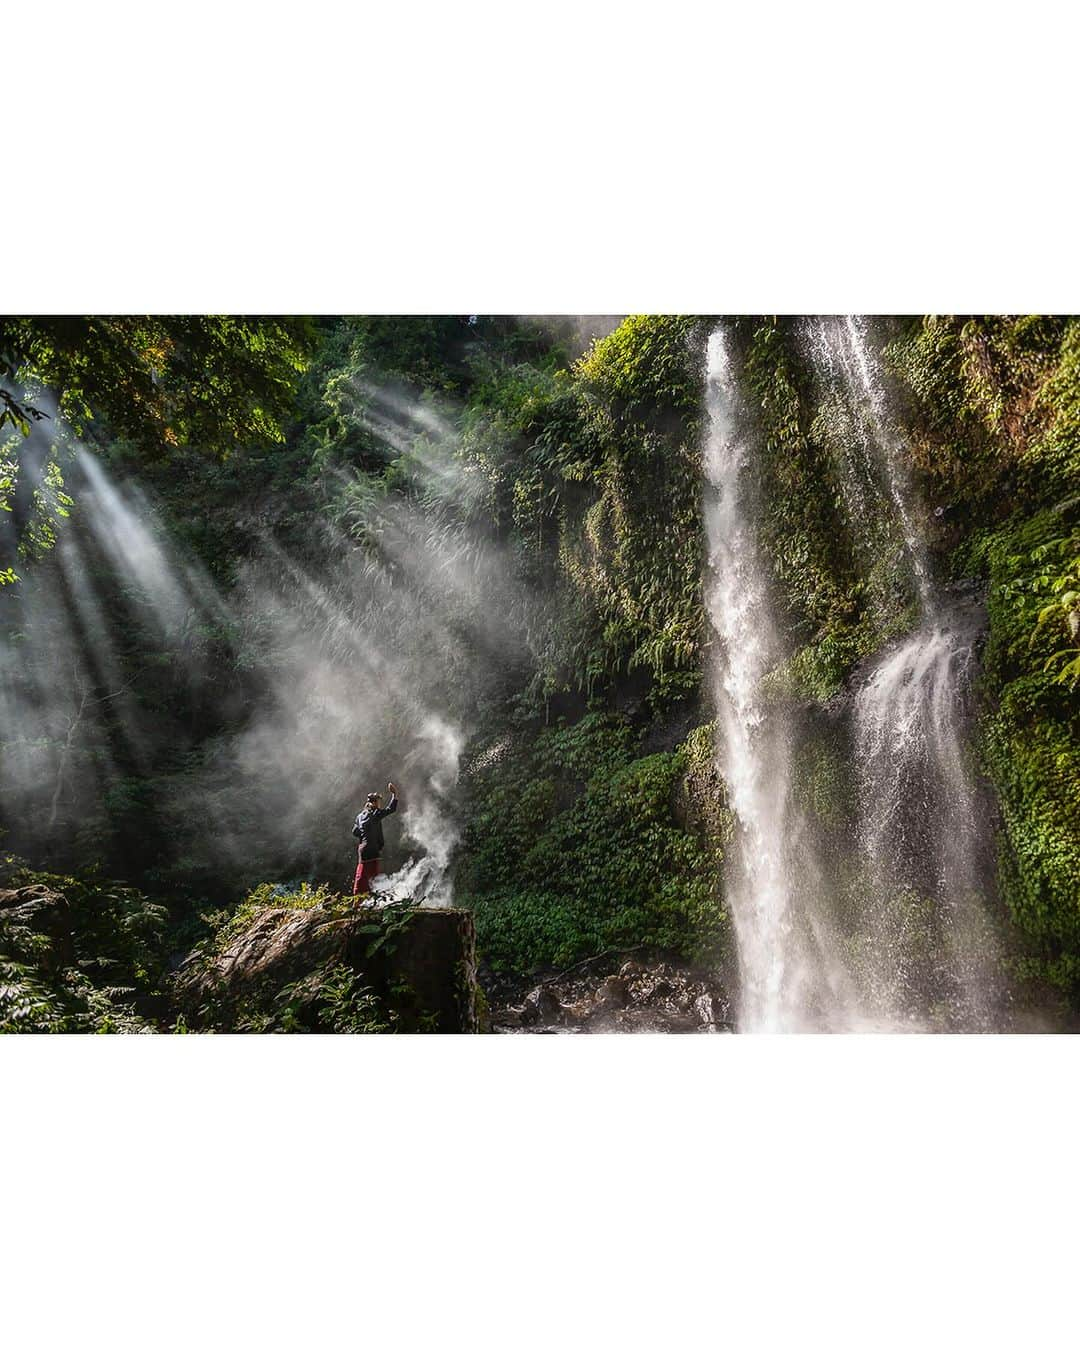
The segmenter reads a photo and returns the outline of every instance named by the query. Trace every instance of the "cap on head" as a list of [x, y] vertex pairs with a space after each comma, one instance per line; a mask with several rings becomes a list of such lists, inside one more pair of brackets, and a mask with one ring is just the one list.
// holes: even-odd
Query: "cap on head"
[[367, 804], [376, 804], [381, 797], [378, 792], [372, 792], [367, 795]]

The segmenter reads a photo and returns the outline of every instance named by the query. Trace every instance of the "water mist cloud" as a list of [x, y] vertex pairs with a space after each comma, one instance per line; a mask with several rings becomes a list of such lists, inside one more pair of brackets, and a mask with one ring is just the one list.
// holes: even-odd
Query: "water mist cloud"
[[[174, 848], [170, 871], [220, 877], [221, 883], [307, 877], [343, 886], [355, 861], [350, 822], [367, 792], [395, 779], [404, 803], [388, 833], [388, 861], [400, 864], [395, 890], [432, 901], [449, 901], [447, 871], [460, 832], [453, 799], [464, 744], [477, 727], [483, 699], [524, 653], [530, 598], [514, 578], [514, 561], [475, 512], [480, 484], [461, 462], [452, 409], [410, 396], [406, 388], [360, 384], [355, 390], [355, 413], [383, 446], [406, 493], [380, 490], [364, 477], [349, 519], [314, 519], [319, 543], [300, 558], [264, 535], [227, 591], [170, 535], [151, 497], [82, 448], [76, 454], [77, 509], [54, 552], [19, 590], [18, 656], [8, 643], [0, 654], [0, 710], [8, 727], [0, 767], [3, 818], [40, 851], [58, 845], [106, 826], [103, 800], [117, 790], [137, 790]], [[329, 468], [326, 483], [341, 490], [342, 470]], [[173, 700], [192, 723], [169, 717]]]

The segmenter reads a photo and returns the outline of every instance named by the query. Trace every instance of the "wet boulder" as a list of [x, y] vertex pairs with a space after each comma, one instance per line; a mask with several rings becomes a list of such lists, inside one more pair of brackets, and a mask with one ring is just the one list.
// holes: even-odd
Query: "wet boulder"
[[540, 985], [526, 996], [520, 1015], [521, 1022], [525, 1025], [550, 1025], [560, 1022], [563, 1016], [564, 1008], [558, 997], [548, 986]]
[[693, 1010], [701, 1026], [707, 1031], [718, 1031], [724, 1019], [724, 1007], [717, 997], [707, 990], [703, 990], [693, 1001]]
[[612, 1010], [623, 1009], [630, 1001], [630, 992], [626, 979], [621, 974], [607, 977], [601, 984], [596, 993], [595, 1002], [596, 1007]]
[[731, 1031], [731, 1015], [724, 988], [712, 973], [664, 960], [642, 957], [623, 960], [616, 971], [605, 974], [594, 959], [592, 970], [580, 969], [548, 977], [522, 997], [519, 990], [513, 1003], [507, 1003], [497, 986], [492, 987], [492, 1025], [496, 1032], [564, 1033], [653, 1032], [686, 1033]]

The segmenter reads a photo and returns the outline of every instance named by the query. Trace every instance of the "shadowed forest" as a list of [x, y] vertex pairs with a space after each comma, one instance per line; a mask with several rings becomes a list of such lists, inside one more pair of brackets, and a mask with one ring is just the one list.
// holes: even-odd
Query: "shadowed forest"
[[[1061, 317], [779, 318], [773, 317], [0, 318], [0, 1031], [1043, 1031], [1075, 1027], [1080, 983], [1080, 320]], [[353, 817], [391, 779], [401, 790], [372, 904], [353, 899]]]

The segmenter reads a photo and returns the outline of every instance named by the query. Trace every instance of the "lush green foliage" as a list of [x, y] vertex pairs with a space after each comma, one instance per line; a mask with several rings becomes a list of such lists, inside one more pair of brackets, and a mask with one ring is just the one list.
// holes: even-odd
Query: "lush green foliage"
[[592, 396], [612, 418], [636, 427], [682, 415], [698, 416], [701, 399], [700, 362], [693, 359], [695, 349], [700, 357], [700, 345], [704, 330], [701, 318], [657, 315], [640, 315], [627, 318], [617, 329], [599, 343], [579, 363], [576, 369]]
[[592, 448], [588, 468], [575, 474], [596, 492], [591, 501], [565, 502], [560, 529], [560, 564], [580, 598], [588, 605], [598, 634], [584, 662], [587, 687], [598, 674], [609, 678], [646, 669], [653, 685], [652, 703], [655, 708], [694, 689], [699, 683], [704, 621], [701, 593], [702, 549], [700, 487], [701, 342], [706, 329], [699, 319], [651, 318], [628, 319], [577, 365], [584, 443]]
[[[1058, 632], [1063, 645], [1047, 657], [1045, 671], [1054, 670], [1057, 681], [1074, 691], [1080, 681], [1080, 648], [1075, 643], [1080, 637], [1080, 537], [1074, 535], [1054, 538], [1038, 547], [1032, 558], [1042, 564], [1042, 571], [1032, 579], [1032, 589], [1044, 601], [1037, 616], [1037, 627]], [[1036, 632], [1029, 643], [1034, 643]]]
[[340, 964], [329, 963], [314, 974], [265, 995], [254, 993], [238, 1004], [229, 1005], [227, 1012], [211, 997], [202, 1004], [199, 1026], [202, 1031], [221, 1030], [242, 1033], [295, 1033], [320, 1032], [366, 1034], [393, 1032], [397, 1017], [396, 1011], [366, 985], [359, 974]]
[[58, 411], [79, 435], [86, 433], [93, 421], [104, 420], [112, 434], [152, 448], [189, 442], [226, 447], [254, 440], [280, 439], [282, 418], [291, 410], [292, 394], [310, 329], [305, 321], [219, 316], [100, 316], [92, 317], [8, 317], [0, 321], [0, 375], [28, 386], [27, 403], [5, 407], [11, 419], [23, 427], [42, 391], [60, 398]]
[[[1005, 828], [1002, 840], [1001, 877], [1004, 895], [1020, 928], [1033, 939], [1037, 954], [1030, 966], [1040, 965], [1059, 984], [1080, 987], [1080, 711], [1071, 681], [1060, 677], [1061, 655], [1072, 653], [1071, 607], [1045, 601], [1045, 587], [1055, 569], [1066, 513], [1077, 519], [1080, 501], [1074, 499], [1069, 510], [1051, 509], [981, 537], [972, 557], [986, 566], [990, 582], [991, 640], [986, 654], [984, 681], [992, 701], [982, 730], [985, 756], [998, 791]], [[1071, 535], [1074, 552], [1080, 547], [1080, 529]]]
[[0, 378], [17, 389], [3, 393], [0, 416], [0, 572], [12, 583], [18, 562], [38, 558], [54, 544], [57, 530], [73, 502], [64, 489], [64, 465], [75, 438], [133, 444], [145, 458], [162, 457], [186, 444], [220, 456], [239, 446], [280, 442], [313, 331], [308, 320], [202, 316], [99, 316], [95, 317], [0, 317]]
[[61, 958], [56, 936], [29, 929], [16, 908], [0, 914], [0, 1032], [148, 1032], [156, 1025], [136, 1008], [139, 998], [158, 992], [166, 954], [167, 910], [126, 885], [76, 880], [69, 876], [33, 872], [13, 855], [0, 858], [0, 887], [16, 889], [38, 884], [66, 898], [70, 908], [71, 958]]
[[544, 964], [563, 965], [600, 951], [644, 945], [687, 953], [715, 952], [725, 918], [717, 896], [717, 851], [678, 825], [673, 812], [683, 798], [687, 751], [636, 756], [636, 733], [617, 717], [592, 712], [574, 725], [521, 734], [487, 747], [469, 770], [466, 797], [467, 822], [457, 878], [458, 893], [475, 911], [480, 948], [495, 966], [523, 970]]

